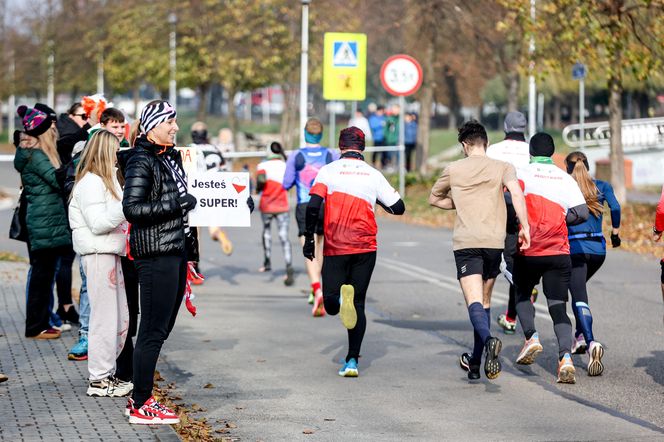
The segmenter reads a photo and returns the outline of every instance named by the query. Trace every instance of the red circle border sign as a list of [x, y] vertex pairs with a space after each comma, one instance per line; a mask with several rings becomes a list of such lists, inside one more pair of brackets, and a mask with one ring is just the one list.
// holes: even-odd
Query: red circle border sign
[[[418, 91], [422, 84], [423, 80], [423, 73], [422, 68], [418, 61], [412, 57], [408, 55], [404, 54], [398, 54], [389, 57], [386, 61], [382, 64], [380, 72], [380, 78], [382, 85], [386, 91], [392, 95], [397, 96], [408, 96], [413, 94]], [[394, 90], [388, 86], [385, 80], [385, 70], [389, 64], [398, 59], [404, 59], [408, 61], [413, 64], [416, 68], [418, 72], [418, 80], [415, 86], [409, 90], [401, 93]]]

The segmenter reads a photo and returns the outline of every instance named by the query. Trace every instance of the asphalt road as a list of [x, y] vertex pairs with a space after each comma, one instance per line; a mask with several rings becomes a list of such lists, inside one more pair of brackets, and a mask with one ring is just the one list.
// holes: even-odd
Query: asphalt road
[[[272, 274], [257, 273], [262, 261], [259, 219], [254, 213], [251, 229], [227, 229], [236, 246], [232, 257], [224, 256], [217, 245], [204, 235], [201, 267], [208, 281], [196, 290], [199, 313], [194, 319], [182, 308], [175, 330], [164, 347], [158, 368], [167, 381], [176, 383], [175, 393], [186, 403], [199, 405], [204, 411], [197, 413], [218, 429], [233, 421], [226, 436], [247, 440], [621, 440], [633, 439], [664, 440], [664, 361], [662, 312], [658, 262], [632, 254], [611, 250], [604, 265], [589, 286], [590, 303], [595, 319], [595, 335], [606, 347], [604, 376], [590, 379], [585, 372], [586, 357], [575, 357], [577, 385], [556, 385], [557, 350], [551, 324], [541, 299], [536, 320], [545, 351], [532, 367], [517, 367], [513, 361], [522, 344], [523, 335], [504, 336], [493, 322], [492, 328], [503, 341], [503, 372], [497, 380], [469, 383], [457, 363], [458, 356], [472, 345], [472, 331], [455, 276], [449, 231], [408, 225], [381, 218], [378, 259], [368, 297], [368, 325], [360, 362], [360, 378], [344, 379], [335, 374], [346, 351], [346, 334], [337, 317], [313, 318], [304, 292], [308, 285], [293, 224], [291, 230], [297, 274], [296, 286], [288, 288], [282, 284], [281, 251], [275, 240]], [[494, 297], [493, 318], [504, 310], [507, 288], [500, 278]], [[23, 245], [3, 237], [0, 248], [25, 254]], [[0, 216], [0, 231], [6, 232], [11, 211], [3, 210]], [[0, 172], [0, 186], [12, 179]]]

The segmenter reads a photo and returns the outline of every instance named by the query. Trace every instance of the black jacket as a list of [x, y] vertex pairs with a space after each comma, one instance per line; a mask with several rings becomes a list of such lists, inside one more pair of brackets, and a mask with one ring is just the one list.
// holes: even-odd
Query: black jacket
[[79, 141], [86, 141], [88, 138], [88, 130], [91, 126], [88, 122], [84, 126], [80, 127], [66, 114], [61, 114], [56, 121], [56, 127], [58, 131], [57, 150], [62, 164], [68, 164], [72, 158], [72, 151], [75, 144]]
[[198, 248], [195, 228], [191, 228], [191, 235], [185, 238], [183, 212], [178, 200], [179, 195], [177, 185], [166, 165], [162, 161], [169, 156], [175, 157], [177, 162], [181, 165], [181, 158], [177, 150], [169, 146], [164, 153], [156, 153], [165, 147], [150, 143], [145, 137], [138, 137], [135, 147], [118, 153], [118, 165], [124, 178], [123, 211], [127, 220], [131, 223], [130, 238], [130, 250], [133, 258], [145, 258], [166, 255], [186, 255], [189, 261], [198, 261]]

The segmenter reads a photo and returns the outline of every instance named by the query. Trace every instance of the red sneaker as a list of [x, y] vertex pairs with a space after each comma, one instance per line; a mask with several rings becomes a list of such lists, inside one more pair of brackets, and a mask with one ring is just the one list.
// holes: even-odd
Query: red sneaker
[[129, 423], [136, 424], [178, 424], [180, 421], [179, 417], [171, 410], [160, 404], [152, 397], [139, 408], [134, 408], [133, 402], [127, 404], [131, 406], [129, 417]]
[[56, 339], [60, 338], [61, 334], [61, 332], [53, 328], [49, 328], [49, 329], [43, 331], [37, 335], [28, 337], [28, 338], [37, 339]]

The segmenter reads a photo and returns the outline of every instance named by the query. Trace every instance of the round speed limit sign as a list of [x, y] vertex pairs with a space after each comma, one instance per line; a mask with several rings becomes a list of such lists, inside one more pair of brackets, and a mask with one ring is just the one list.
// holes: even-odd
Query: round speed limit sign
[[419, 63], [413, 58], [407, 55], [399, 54], [390, 57], [383, 63], [380, 74], [382, 84], [388, 93], [397, 96], [407, 96], [416, 92], [420, 87], [422, 83], [422, 69]]

